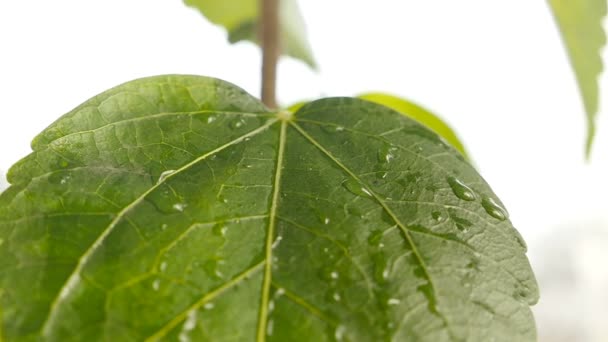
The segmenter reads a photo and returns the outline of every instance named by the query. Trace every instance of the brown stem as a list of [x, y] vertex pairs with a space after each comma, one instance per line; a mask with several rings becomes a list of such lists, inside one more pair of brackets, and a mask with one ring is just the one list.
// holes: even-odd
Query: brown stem
[[259, 22], [260, 37], [263, 55], [262, 64], [262, 85], [261, 98], [263, 103], [270, 108], [277, 108], [276, 95], [276, 84], [277, 64], [280, 52], [279, 39], [279, 0], [259, 0], [260, 11], [261, 15]]

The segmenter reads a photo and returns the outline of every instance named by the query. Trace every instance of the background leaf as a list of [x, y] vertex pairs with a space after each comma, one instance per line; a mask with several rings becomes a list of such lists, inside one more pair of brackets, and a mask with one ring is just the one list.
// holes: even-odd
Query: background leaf
[[548, 0], [551, 7], [569, 55], [570, 61], [575, 73], [587, 116], [588, 129], [586, 147], [587, 156], [589, 156], [595, 132], [595, 117], [598, 111], [599, 93], [598, 77], [603, 68], [601, 49], [606, 44], [606, 36], [601, 24], [607, 12], [606, 0]]
[[227, 82], [197, 76], [162, 76], [132, 81], [94, 97], [55, 122], [33, 141], [33, 152], [9, 171], [10, 188], [0, 195], [0, 303], [3, 335], [6, 340], [93, 340], [326, 341], [441, 341], [460, 340], [535, 341], [535, 326], [529, 306], [538, 300], [537, 286], [525, 254], [526, 247], [493, 191], [458, 152], [421, 124], [391, 109], [359, 99], [335, 98], [310, 102], [294, 114], [269, 112], [259, 101]]
[[[233, 43], [244, 40], [248, 40], [260, 44], [257, 36], [258, 0], [183, 0], [187, 5], [197, 9], [210, 21], [227, 29], [229, 42]], [[280, 39], [283, 53], [290, 56], [301, 60], [314, 69], [316, 66], [310, 45], [306, 34], [304, 21], [297, 4], [296, 0], [280, 0], [279, 19], [281, 27]]]
[[469, 157], [462, 143], [456, 134], [448, 124], [439, 117], [422, 107], [412, 102], [392, 95], [381, 93], [366, 93], [357, 97], [386, 106], [412, 118], [425, 125], [443, 138], [467, 158]]

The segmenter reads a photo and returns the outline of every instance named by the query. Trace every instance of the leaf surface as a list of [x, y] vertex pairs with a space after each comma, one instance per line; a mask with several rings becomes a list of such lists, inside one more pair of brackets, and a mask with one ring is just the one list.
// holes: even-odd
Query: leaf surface
[[461, 141], [452, 128], [442, 119], [428, 110], [410, 101], [389, 94], [379, 93], [366, 93], [357, 97], [386, 106], [412, 118], [428, 127], [444, 139], [460, 152], [464, 156], [468, 158], [465, 148]]
[[465, 341], [535, 341], [534, 321], [529, 306], [538, 300], [537, 286], [525, 254], [526, 247], [492, 190], [459, 153], [422, 125], [386, 107], [354, 98], [331, 98], [308, 103], [294, 114], [270, 112], [256, 99], [227, 82], [198, 76], [161, 76], [129, 82], [95, 97], [53, 123], [33, 141], [33, 152], [11, 168], [9, 174], [10, 188], [0, 195], [0, 302], [3, 338], [8, 341], [45, 340], [194, 341]]
[[574, 70], [587, 116], [587, 123], [588, 129], [586, 147], [586, 153], [589, 157], [595, 132], [595, 117], [598, 111], [599, 93], [598, 78], [603, 68], [601, 49], [606, 43], [606, 36], [602, 26], [602, 22], [607, 12], [607, 0], [549, 0], [550, 7], [561, 32], [562, 38], [568, 52], [571, 64]]
[[[185, 4], [198, 10], [210, 21], [225, 28], [228, 32], [228, 39], [232, 44], [244, 40], [251, 41], [259, 45], [257, 21], [259, 17], [258, 0], [184, 0]], [[281, 28], [280, 34], [282, 53], [300, 60], [315, 69], [316, 65], [305, 29], [305, 24], [296, 0], [280, 0], [279, 21]]]

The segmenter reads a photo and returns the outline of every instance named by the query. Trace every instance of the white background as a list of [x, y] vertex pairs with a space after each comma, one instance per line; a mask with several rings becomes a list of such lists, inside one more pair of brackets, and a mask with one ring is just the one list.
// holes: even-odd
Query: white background
[[[316, 74], [300, 63], [286, 58], [279, 64], [279, 101], [284, 104], [322, 96], [353, 95], [369, 91], [384, 91], [405, 97], [422, 104], [444, 117], [458, 131], [478, 168], [510, 210], [512, 220], [530, 245], [529, 255], [541, 285], [541, 301], [535, 308], [541, 341], [608, 341], [608, 265], [608, 112], [603, 105], [591, 162], [584, 161], [585, 119], [578, 91], [555, 25], [544, 1], [431, 0], [411, 1], [300, 0], [320, 70]], [[0, 175], [29, 151], [29, 141], [56, 118], [97, 93], [134, 78], [167, 73], [199, 74], [223, 78], [258, 95], [260, 53], [251, 43], [227, 45], [224, 31], [206, 22], [198, 13], [182, 5], [180, 0], [54, 0], [4, 1], [0, 2]], [[608, 83], [602, 75], [602, 102], [607, 103]]]

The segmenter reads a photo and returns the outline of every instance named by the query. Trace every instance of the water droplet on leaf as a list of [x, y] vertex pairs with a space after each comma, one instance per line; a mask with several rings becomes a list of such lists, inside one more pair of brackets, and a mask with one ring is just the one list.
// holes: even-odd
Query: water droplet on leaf
[[448, 177], [447, 180], [455, 195], [459, 198], [466, 201], [474, 201], [476, 198], [476, 196], [472, 189], [465, 184], [461, 181], [454, 177]]
[[161, 183], [165, 181], [166, 178], [176, 172], [175, 170], [167, 170], [163, 172], [162, 171], [161, 175], [160, 175], [157, 183]]
[[507, 219], [508, 218], [508, 214], [506, 210], [497, 203], [494, 199], [490, 197], [484, 196], [481, 203], [486, 212], [491, 216], [499, 220], [503, 221]]
[[349, 179], [345, 181], [342, 184], [347, 190], [356, 195], [361, 197], [372, 198], [373, 198], [372, 194], [371, 194], [370, 190], [369, 190], [357, 181], [353, 179]]

